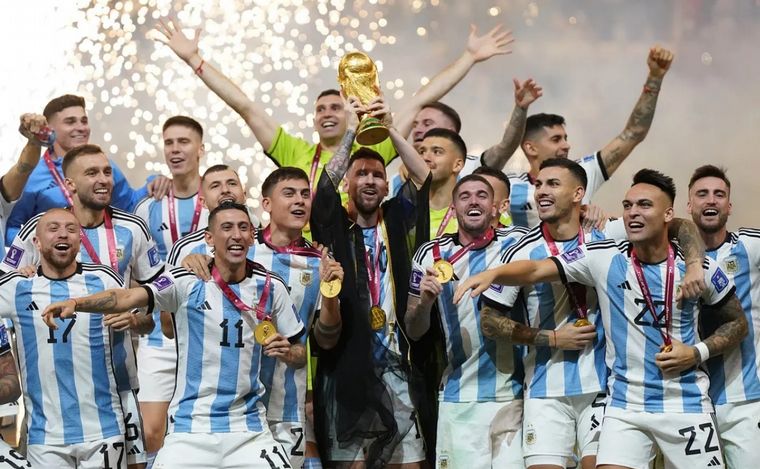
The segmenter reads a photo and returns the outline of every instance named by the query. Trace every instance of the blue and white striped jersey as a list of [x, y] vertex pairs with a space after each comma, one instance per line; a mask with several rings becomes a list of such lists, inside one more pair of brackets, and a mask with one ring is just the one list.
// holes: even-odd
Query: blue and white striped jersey
[[[708, 396], [709, 381], [706, 373], [699, 368], [686, 371], [676, 376], [664, 376], [654, 360], [663, 343], [660, 331], [665, 328], [664, 305], [667, 262], [656, 264], [642, 264], [643, 275], [651, 292], [658, 319], [655, 323], [639, 286], [631, 261], [632, 246], [628, 241], [618, 242], [609, 240], [590, 243], [551, 258], [557, 265], [563, 281], [572, 281], [596, 288], [606, 339], [606, 362], [610, 372], [608, 383], [609, 404], [615, 407], [641, 412], [662, 413], [712, 413], [712, 404]], [[675, 260], [675, 273], [670, 336], [688, 345], [695, 345], [699, 340], [698, 325], [700, 309], [698, 302], [693, 300], [674, 301], [686, 270], [682, 253], [677, 249]], [[717, 305], [729, 298], [735, 290], [733, 283], [712, 259], [706, 258], [703, 264], [707, 288], [700, 298], [706, 305]]]
[[[164, 269], [154, 241], [150, 236], [147, 226], [143, 220], [133, 214], [109, 207], [113, 225], [118, 272], [127, 286], [133, 278], [137, 282], [144, 283], [150, 281]], [[120, 391], [139, 388], [135, 352], [129, 331], [122, 332], [112, 331], [112, 346], [117, 379]], [[39, 265], [40, 255], [33, 242], [38, 222], [44, 212], [29, 220], [16, 235], [2, 264], [4, 270], [17, 269], [31, 265]], [[83, 229], [99, 258], [100, 262], [111, 267], [105, 223], [97, 226]], [[77, 259], [82, 262], [94, 263], [82, 242]]]
[[213, 255], [205, 240], [205, 229], [199, 229], [180, 238], [172, 247], [169, 254], [166, 259], [167, 265], [171, 267], [180, 267], [183, 259], [190, 254], [194, 254]]
[[[243, 431], [261, 432], [266, 426], [266, 414], [262, 399], [264, 388], [260, 381], [262, 348], [254, 339], [254, 329], [259, 322], [254, 312], [241, 312], [226, 297], [214, 281], [205, 282], [183, 268], [176, 268], [164, 273], [153, 282], [145, 286], [151, 298], [152, 308], [175, 312], [176, 336], [178, 354], [176, 388], [170, 404], [168, 432], [177, 433], [223, 433]], [[305, 331], [288, 293], [287, 286], [278, 276], [272, 274], [270, 291], [265, 310], [270, 314], [279, 334], [294, 340]], [[264, 289], [266, 270], [255, 264], [248, 271], [245, 280], [229, 286], [245, 304], [255, 308]]]
[[14, 272], [0, 277], [0, 316], [12, 319], [17, 334], [18, 360], [26, 411], [28, 415], [28, 444], [67, 445], [104, 439], [125, 434], [122, 407], [117, 388], [112, 360], [111, 341], [108, 329], [103, 323], [103, 316], [99, 314], [79, 314], [76, 318], [57, 319], [58, 329], [54, 331], [43, 322], [41, 313], [50, 303], [93, 294], [112, 288], [123, 288], [123, 283], [119, 275], [107, 266], [88, 264], [78, 264], [76, 273], [65, 279], [55, 280], [45, 277], [40, 270], [36, 277], [28, 278]]
[[[151, 235], [156, 243], [161, 261], [165, 261], [174, 243], [172, 239], [171, 225], [169, 214], [169, 197], [165, 197], [158, 201], [149, 197], [142, 200], [135, 208], [135, 214], [146, 222], [149, 227]], [[189, 233], [190, 233], [197, 199], [199, 195], [197, 192], [194, 196], [186, 198], [174, 197], [174, 212], [177, 219], [177, 228], [179, 239]], [[165, 337], [161, 331], [160, 312], [157, 311], [154, 315], [155, 328], [146, 336], [141, 336], [140, 344], [154, 347], [168, 347], [173, 346], [173, 340]], [[208, 213], [207, 209], [203, 206], [197, 227], [203, 227], [207, 225]]]
[[735, 283], [737, 295], [745, 312], [749, 327], [749, 332], [738, 348], [733, 349], [721, 355], [710, 358], [707, 363], [710, 380], [710, 396], [715, 404], [736, 403], [760, 399], [760, 333], [760, 230], [744, 228], [728, 234], [727, 239], [716, 250], [708, 251], [707, 255], [716, 261], [720, 267]]
[[[592, 288], [586, 288], [586, 304], [588, 308], [588, 320], [597, 327], [597, 338], [592, 345], [581, 351], [560, 350], [548, 347], [527, 347], [524, 358], [527, 398], [538, 398], [572, 396], [599, 392], [606, 389], [607, 372], [604, 354], [604, 334], [597, 306], [596, 294]], [[561, 283], [543, 283], [521, 287], [493, 286], [484, 292], [484, 297], [507, 308], [512, 308], [514, 317], [533, 328], [553, 330], [578, 320], [577, 314], [572, 308], [566, 287]], [[539, 224], [528, 232], [523, 238], [502, 254], [499, 264], [522, 260], [537, 260], [549, 258], [552, 255], [542, 231], [543, 224]], [[554, 240], [560, 253], [576, 248], [579, 240], [577, 236], [566, 241]], [[594, 230], [585, 237], [589, 241], [606, 239], [605, 233]]]
[[[534, 184], [528, 173], [508, 173], [511, 188], [510, 195], [510, 214], [514, 225], [530, 228], [535, 227], [540, 221], [538, 215], [534, 198], [535, 191]], [[577, 161], [586, 171], [588, 182], [583, 204], [588, 203], [599, 188], [609, 177], [601, 157], [601, 151], [592, 155], [588, 155]]]
[[[448, 363], [442, 378], [442, 390], [438, 399], [447, 402], [506, 401], [522, 397], [523, 375], [521, 355], [521, 347], [504, 342], [487, 339], [482, 335], [480, 327], [480, 300], [466, 297], [457, 306], [451, 301], [459, 280], [484, 271], [497, 264], [501, 253], [525, 234], [526, 230], [517, 226], [497, 230], [494, 238], [486, 247], [471, 250], [454, 263], [455, 278], [443, 285], [443, 290], [437, 301], [441, 321], [446, 340]], [[418, 297], [420, 293], [420, 282], [427, 268], [432, 268], [435, 261], [433, 251], [435, 243], [439, 243], [441, 258], [448, 259], [463, 247], [459, 242], [458, 234], [446, 235], [423, 244], [416, 253], [413, 260], [409, 295]]]
[[[305, 239], [297, 248], [306, 252], [311, 251], [310, 255], [287, 252], [280, 248], [273, 247], [266, 242], [263, 230], [258, 230], [255, 242], [249, 251], [248, 257], [280, 277], [285, 282], [300, 319], [308, 331], [319, 307], [321, 298], [319, 286], [320, 282], [319, 272], [320, 252], [312, 247]], [[266, 390], [264, 398], [268, 420], [274, 422], [305, 422], [304, 411], [307, 380], [307, 368], [303, 367], [296, 369], [279, 360], [263, 356], [261, 367], [261, 378]], [[306, 343], [307, 333], [301, 337], [301, 343]]]
[[10, 202], [6, 200], [4, 195], [0, 191], [0, 237], [1, 247], [0, 251], [3, 255], [5, 252], [5, 234], [6, 222], [17, 201], [12, 201]]

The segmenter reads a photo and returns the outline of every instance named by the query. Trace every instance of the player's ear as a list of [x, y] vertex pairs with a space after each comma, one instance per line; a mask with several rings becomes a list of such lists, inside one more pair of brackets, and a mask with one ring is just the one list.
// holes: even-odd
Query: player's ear
[[671, 222], [674, 218], [674, 210], [672, 206], [668, 208], [667, 208], [665, 212], [665, 222]]
[[64, 184], [69, 192], [70, 194], [74, 194], [76, 191], [76, 186], [72, 179], [68, 177], [64, 179]]
[[213, 238], [211, 231], [207, 228], [204, 232], [204, 239], [207, 245], [211, 247], [215, 246], [214, 245]]

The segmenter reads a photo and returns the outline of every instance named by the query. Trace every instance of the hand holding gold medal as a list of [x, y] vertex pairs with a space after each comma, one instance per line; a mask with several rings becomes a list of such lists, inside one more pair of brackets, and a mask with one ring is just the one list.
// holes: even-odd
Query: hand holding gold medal
[[254, 337], [257, 343], [261, 345], [265, 345], [269, 338], [276, 335], [277, 333], [276, 327], [274, 325], [270, 320], [266, 319], [259, 323], [256, 327], [254, 331]]
[[335, 298], [340, 292], [342, 288], [342, 284], [344, 273], [341, 265], [329, 255], [326, 247], [322, 247], [322, 254], [319, 271], [320, 275], [320, 292], [324, 298]]

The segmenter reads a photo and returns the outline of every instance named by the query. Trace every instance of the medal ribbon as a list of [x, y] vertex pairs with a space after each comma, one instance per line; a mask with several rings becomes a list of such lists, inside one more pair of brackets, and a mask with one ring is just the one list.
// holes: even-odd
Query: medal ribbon
[[[585, 286], [574, 282], [564, 284], [572, 307], [576, 312], [579, 319], [587, 319], [586, 289]], [[552, 236], [546, 224], [541, 223], [542, 232], [552, 256], [558, 256], [560, 253], [555, 241]], [[581, 227], [578, 236], [578, 245], [581, 246], [585, 243], [585, 236]]]
[[[175, 198], [173, 189], [170, 189], [168, 195], [168, 207], [171, 237], [173, 243], [177, 241], [179, 237], [177, 225], [178, 225], [178, 220], [176, 219], [175, 204], [174, 206]], [[199, 191], [196, 195], [195, 208], [189, 233], [197, 230], [202, 209], [202, 204], [200, 198], [200, 188]]]
[[373, 306], [378, 306], [380, 301], [380, 278], [381, 274], [380, 269], [380, 238], [381, 234], [379, 228], [379, 224], [383, 222], [379, 219], [379, 223], [375, 227], [374, 258], [371, 260], [365, 246], [364, 254], [370, 290], [371, 300]]
[[646, 303], [647, 307], [650, 311], [653, 318], [653, 325], [657, 328], [661, 335], [665, 346], [671, 345], [670, 328], [672, 317], [672, 307], [675, 271], [675, 259], [674, 250], [669, 243], [668, 248], [667, 267], [664, 300], [665, 330], [659, 329], [659, 321], [652, 298], [651, 292], [644, 276], [641, 264], [634, 249], [631, 254], [631, 258], [635, 274]]
[[313, 199], [316, 193], [316, 188], [317, 182], [316, 175], [318, 167], [321, 157], [322, 150], [321, 143], [319, 143], [316, 148], [313, 158], [310, 173], [311, 198]]
[[436, 233], [436, 237], [440, 237], [443, 233], [454, 214], [454, 206], [450, 205], [447, 210], [442, 221], [438, 228]]
[[[104, 223], [111, 267], [119, 273], [119, 269], [118, 260], [116, 250], [116, 244], [112, 220], [108, 209], [103, 210], [104, 218]], [[84, 246], [92, 262], [98, 264], [102, 264], [100, 258], [93, 245], [89, 239], [84, 229], [80, 225], [80, 232], [81, 242]]]
[[59, 188], [63, 194], [69, 206], [73, 207], [74, 205], [71, 195], [65, 185], [63, 179], [57, 170], [54, 164], [50, 155], [52, 154], [52, 149], [47, 149], [43, 155], [44, 160], [56, 184]]
[[[495, 231], [489, 227], [488, 231], [482, 236], [475, 239], [459, 250], [446, 260], [453, 265], [458, 260], [464, 256], [468, 252], [473, 249], [479, 249], [485, 246], [491, 242], [495, 236]], [[440, 247], [437, 239], [433, 247], [434, 262], [442, 259], [440, 251]]]
[[290, 254], [299, 255], [307, 257], [321, 257], [321, 252], [313, 247], [308, 247], [305, 242], [305, 239], [302, 237], [286, 246], [283, 247], [274, 245], [271, 240], [271, 225], [269, 225], [263, 230], [262, 234], [265, 244], [275, 252], [281, 254], [285, 253]]
[[[212, 268], [211, 273], [214, 280], [228, 300], [233, 303], [236, 308], [242, 312], [247, 311], [255, 311], [257, 319], [260, 321], [270, 319], [270, 316], [265, 313], [266, 304], [270, 293], [271, 281], [271, 277], [269, 271], [267, 271], [263, 292], [255, 309], [245, 304], [239, 297], [223, 279], [215, 264]], [[253, 268], [253, 263], [249, 261], [245, 268]]]

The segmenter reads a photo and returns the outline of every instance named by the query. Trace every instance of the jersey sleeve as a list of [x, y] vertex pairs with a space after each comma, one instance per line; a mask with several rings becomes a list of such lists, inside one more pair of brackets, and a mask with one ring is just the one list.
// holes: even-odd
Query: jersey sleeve
[[135, 280], [139, 283], [145, 283], [154, 279], [163, 269], [163, 265], [155, 241], [147, 233], [147, 227], [145, 227], [146, 232], [139, 230], [136, 236], [135, 242], [134, 253], [135, 264], [133, 268], [133, 273]]
[[272, 301], [272, 315], [277, 331], [283, 336], [289, 339], [300, 336], [304, 330], [304, 325], [299, 317], [294, 304], [289, 294], [286, 286], [280, 281], [272, 279], [273, 290]]
[[738, 232], [739, 238], [745, 248], [745, 250], [749, 259], [749, 263], [756, 268], [760, 269], [760, 229], [741, 228]]
[[316, 145], [310, 143], [305, 140], [289, 134], [281, 127], [279, 127], [269, 149], [265, 153], [279, 166], [291, 166], [303, 169], [308, 172], [311, 161], [316, 151]]
[[702, 299], [706, 305], [717, 305], [721, 303], [734, 293], [735, 289], [734, 282], [723, 272], [715, 261], [708, 257], [705, 261], [704, 267], [706, 288], [702, 295]]
[[183, 269], [173, 269], [163, 273], [150, 283], [143, 285], [142, 288], [145, 288], [149, 295], [149, 302], [147, 312], [150, 314], [154, 312], [160, 311], [177, 312], [180, 306], [180, 302], [179, 293], [182, 289], [182, 284], [188, 276], [193, 276], [193, 274]]
[[589, 286], [594, 286], [594, 279], [592, 274], [591, 263], [589, 252], [588, 245], [581, 245], [560, 255], [549, 257], [550, 260], [554, 262], [558, 269], [561, 279], [563, 283], [575, 282]]
[[[481, 296], [486, 303], [490, 302], [506, 309], [512, 308], [517, 300], [521, 287], [513, 286], [508, 286], [492, 284], [488, 289], [483, 292]], [[522, 253], [521, 249], [516, 249], [518, 245], [513, 245], [513, 248], [507, 249], [500, 257], [498, 265], [493, 265], [489, 268], [495, 268], [501, 265], [507, 264], [514, 261], [528, 259]]]
[[430, 244], [426, 243], [419, 248], [413, 257], [411, 269], [409, 289], [409, 295], [415, 297], [420, 297], [420, 284], [426, 272], [426, 267], [433, 267], [433, 261], [429, 254], [430, 250]]
[[5, 256], [0, 267], [2, 271], [7, 272], [13, 270], [17, 270], [32, 265], [37, 265], [40, 261], [39, 256], [39, 252], [34, 245], [33, 240], [33, 230], [31, 226], [29, 230], [25, 229], [19, 231], [8, 248]]
[[601, 151], [599, 151], [594, 154], [583, 157], [583, 158], [577, 162], [583, 167], [587, 175], [587, 186], [584, 198], [583, 203], [588, 203], [596, 192], [609, 177], [601, 156]]
[[606, 224], [604, 230], [602, 231], [605, 239], [609, 239], [617, 241], [623, 241], [628, 239], [627, 234], [625, 230], [625, 225], [623, 220], [621, 216], [621, 218], [610, 219]]
[[0, 323], [0, 356], [3, 356], [11, 351], [11, 347], [7, 330], [4, 324]]
[[386, 139], [379, 143], [368, 147], [380, 154], [385, 162], [386, 166], [398, 156], [398, 153], [390, 138], [386, 138]]

